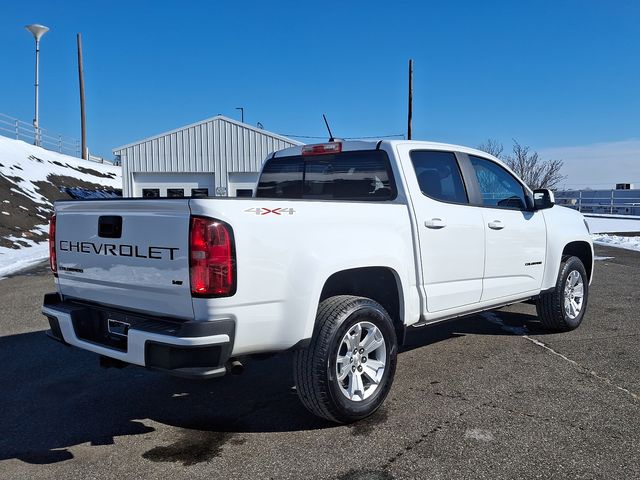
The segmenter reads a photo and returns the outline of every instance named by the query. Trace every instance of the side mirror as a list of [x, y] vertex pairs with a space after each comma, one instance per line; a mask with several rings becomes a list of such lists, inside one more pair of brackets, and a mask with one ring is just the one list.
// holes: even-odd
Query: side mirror
[[551, 190], [547, 189], [537, 189], [533, 191], [534, 197], [534, 209], [537, 210], [547, 209], [553, 207], [555, 204], [555, 199], [554, 194]]

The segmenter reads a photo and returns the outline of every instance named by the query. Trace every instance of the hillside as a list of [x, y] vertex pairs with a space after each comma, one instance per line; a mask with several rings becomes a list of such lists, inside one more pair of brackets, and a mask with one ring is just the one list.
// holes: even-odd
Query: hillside
[[46, 249], [44, 244], [38, 244], [47, 240], [48, 222], [54, 200], [84, 197], [114, 196], [121, 187], [121, 178], [120, 167], [98, 164], [50, 151], [19, 141], [0, 136], [0, 276], [9, 272], [15, 263], [30, 259], [32, 263], [46, 257]]

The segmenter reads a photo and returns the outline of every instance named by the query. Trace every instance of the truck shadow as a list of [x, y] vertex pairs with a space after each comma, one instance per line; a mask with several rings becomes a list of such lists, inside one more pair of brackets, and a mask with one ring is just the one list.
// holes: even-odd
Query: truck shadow
[[546, 335], [552, 333], [545, 329], [534, 313], [531, 314], [501, 310], [492, 311], [435, 324], [421, 327], [408, 328], [404, 346], [401, 351], [408, 351], [447, 339], [468, 335], [508, 335], [512, 336], [531, 335]]
[[[169, 446], [152, 448], [142, 456], [150, 461], [180, 461], [186, 465], [204, 461], [220, 454], [223, 444], [243, 444], [242, 432], [282, 432], [334, 428], [334, 424], [317, 419], [307, 412], [298, 400], [291, 375], [291, 354], [285, 353], [263, 360], [252, 361], [242, 376], [230, 376], [203, 382], [180, 379], [135, 367], [101, 370], [95, 355], [51, 341], [41, 331], [4, 337], [0, 337], [0, 384], [4, 386], [0, 403], [0, 460], [15, 458], [32, 464], [48, 464], [73, 459], [73, 454], [67, 449], [77, 444], [106, 445], [114, 443], [114, 437], [153, 433], [155, 422], [178, 428], [175, 442]], [[407, 350], [470, 334], [504, 335], [509, 333], [497, 325], [476, 316], [416, 330], [408, 337]], [[509, 323], [530, 322], [533, 317], [511, 313]], [[361, 424], [385, 420], [377, 414]]]

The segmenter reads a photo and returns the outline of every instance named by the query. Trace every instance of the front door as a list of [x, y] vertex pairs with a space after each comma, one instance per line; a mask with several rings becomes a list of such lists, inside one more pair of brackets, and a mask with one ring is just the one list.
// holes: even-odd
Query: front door
[[489, 301], [509, 297], [518, 296], [537, 291], [541, 287], [546, 251], [546, 227], [542, 212], [534, 212], [527, 208], [526, 192], [522, 184], [509, 172], [498, 164], [488, 159], [469, 155], [469, 160], [475, 172], [482, 200], [482, 213], [486, 238], [486, 257], [484, 271], [482, 301]]

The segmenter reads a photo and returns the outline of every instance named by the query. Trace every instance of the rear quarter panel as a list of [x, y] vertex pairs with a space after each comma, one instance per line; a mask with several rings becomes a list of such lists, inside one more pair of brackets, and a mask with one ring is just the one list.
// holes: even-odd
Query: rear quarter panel
[[402, 289], [401, 306], [406, 323], [416, 322], [420, 313], [414, 262], [414, 246], [407, 205], [386, 203], [252, 199], [217, 200], [195, 199], [190, 201], [191, 213], [216, 218], [232, 225], [235, 240], [237, 264], [237, 292], [233, 297], [214, 299], [193, 299], [195, 319], [232, 318], [236, 319], [236, 337], [233, 355], [285, 349], [312, 335], [319, 298], [326, 280], [334, 273], [351, 268], [377, 266], [389, 267], [394, 271]]

